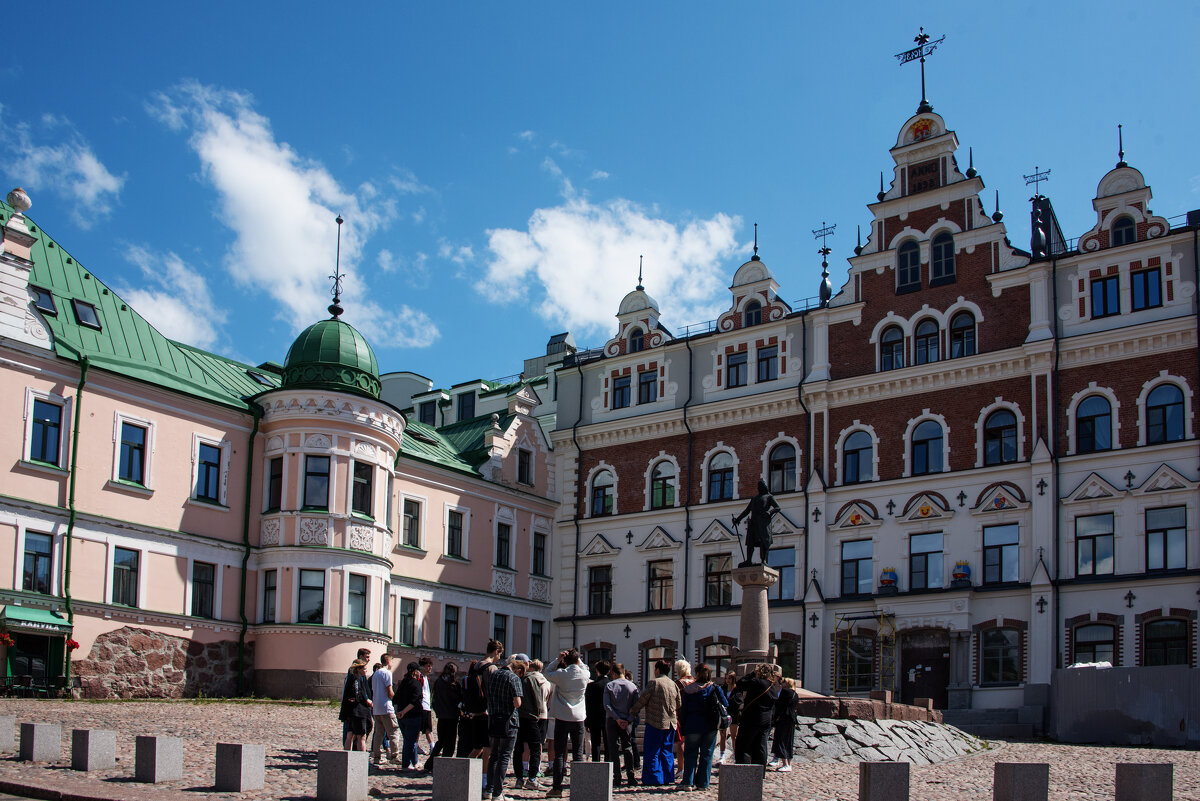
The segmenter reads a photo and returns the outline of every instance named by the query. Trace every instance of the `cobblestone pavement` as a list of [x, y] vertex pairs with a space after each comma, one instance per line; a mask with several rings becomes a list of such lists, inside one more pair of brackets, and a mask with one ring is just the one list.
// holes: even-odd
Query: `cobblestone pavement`
[[[56, 788], [67, 797], [125, 799], [132, 801], [246, 799], [284, 799], [289, 801], [314, 798], [316, 785], [316, 749], [336, 748], [341, 732], [335, 708], [326, 704], [233, 703], [229, 702], [86, 702], [0, 699], [0, 715], [15, 715], [19, 722], [61, 722], [63, 726], [63, 757], [58, 763], [33, 765], [0, 756], [0, 792], [20, 794], [17, 785]], [[1114, 767], [1117, 762], [1174, 762], [1175, 799], [1200, 801], [1200, 752], [1162, 749], [1098, 747], [996, 742], [990, 750], [937, 765], [911, 767], [911, 798], [915, 801], [990, 801], [993, 764], [999, 761], [1050, 763], [1050, 800], [1112, 801], [1114, 794]], [[857, 797], [857, 764], [797, 764], [794, 773], [768, 772], [764, 797], [784, 801], [854, 801]], [[239, 795], [212, 791], [216, 742], [264, 743], [267, 751], [266, 789]], [[154, 786], [132, 783], [135, 734], [184, 737], [184, 780]], [[115, 729], [118, 733], [118, 768], [84, 775], [70, 770], [70, 730], [74, 728]], [[370, 774], [372, 797], [405, 801], [417, 801], [431, 798], [431, 780], [427, 775], [408, 776], [387, 768]], [[671, 790], [638, 788], [614, 793], [622, 801], [659, 801]], [[510, 790], [507, 795], [515, 801], [544, 797], [544, 793]], [[719, 772], [708, 792], [686, 794], [688, 799], [715, 799]]]

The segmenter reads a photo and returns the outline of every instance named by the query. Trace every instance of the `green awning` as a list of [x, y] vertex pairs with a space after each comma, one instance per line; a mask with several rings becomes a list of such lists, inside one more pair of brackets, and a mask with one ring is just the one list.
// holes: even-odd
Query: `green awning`
[[49, 610], [29, 608], [15, 605], [6, 605], [0, 612], [0, 625], [9, 630], [47, 633], [52, 634], [69, 635], [71, 631], [71, 625], [57, 613]]

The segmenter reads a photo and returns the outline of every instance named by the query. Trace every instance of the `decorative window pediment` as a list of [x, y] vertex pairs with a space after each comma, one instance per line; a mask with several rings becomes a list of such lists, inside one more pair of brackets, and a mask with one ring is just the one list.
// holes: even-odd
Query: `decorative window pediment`
[[578, 553], [581, 557], [604, 556], [611, 556], [616, 554], [621, 550], [619, 546], [615, 546], [602, 534], [596, 534], [586, 546]]
[[1177, 490], [1195, 490], [1200, 487], [1200, 483], [1190, 481], [1168, 465], [1162, 464], [1133, 493], [1138, 495]]
[[696, 541], [698, 545], [708, 544], [729, 543], [737, 541], [738, 537], [734, 533], [727, 524], [720, 520], [713, 520], [703, 531]]
[[637, 547], [639, 551], [644, 551], [677, 548], [681, 543], [670, 535], [667, 531], [660, 526], [656, 526], [651, 532], [649, 536]]
[[845, 504], [839, 511], [835, 517], [835, 521], [832, 528], [838, 531], [847, 531], [866, 530], [880, 526], [882, 521], [875, 506], [867, 501], [857, 500]]
[[768, 526], [769, 531], [775, 536], [781, 536], [790, 534], [802, 528], [793, 521], [782, 511], [779, 511], [773, 515]]
[[1110, 499], [1116, 499], [1124, 495], [1125, 491], [1118, 488], [1093, 472], [1072, 492], [1063, 500], [1067, 503]]
[[1030, 505], [1019, 488], [1006, 482], [1000, 482], [987, 487], [980, 494], [971, 510], [972, 514], [981, 514], [1019, 509], [1028, 509]]
[[898, 520], [903, 523], [916, 522], [923, 522], [935, 520], [944, 520], [953, 517], [954, 513], [945, 499], [937, 493], [919, 493], [908, 500]]

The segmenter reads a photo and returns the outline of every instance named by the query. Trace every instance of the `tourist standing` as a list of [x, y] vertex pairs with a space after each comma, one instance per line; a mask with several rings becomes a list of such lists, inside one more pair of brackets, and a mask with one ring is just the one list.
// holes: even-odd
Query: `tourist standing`
[[[636, 716], [633, 716], [628, 727], [633, 755], [633, 762], [635, 770], [640, 770], [641, 764], [640, 749], [638, 743], [637, 731], [639, 720]], [[634, 681], [634, 674], [628, 667], [625, 671], [624, 678], [632, 684]]]
[[[680, 658], [673, 663], [675, 681], [681, 693], [684, 689], [695, 681], [691, 669], [690, 663], [685, 659]], [[676, 779], [682, 770], [683, 760], [683, 743], [682, 732], [676, 739], [673, 749], [675, 760]]]
[[372, 675], [370, 680], [372, 697], [374, 730], [372, 738], [371, 759], [376, 766], [381, 764], [381, 748], [386, 747], [389, 759], [396, 762], [399, 758], [399, 745], [397, 741], [398, 723], [393, 702], [394, 693], [392, 673], [390, 669], [391, 656], [385, 652], [380, 659], [379, 667]]
[[[467, 756], [481, 759], [486, 766], [489, 762], [489, 750], [490, 736], [487, 713], [486, 694], [487, 682], [502, 656], [504, 651], [503, 643], [489, 638], [486, 648], [486, 654], [484, 659], [471, 665], [468, 673], [464, 704], [464, 717], [468, 718], [470, 735], [468, 745], [471, 749]], [[485, 787], [488, 779], [485, 773], [484, 779]]]
[[487, 767], [492, 801], [504, 799], [504, 782], [512, 757], [519, 727], [518, 712], [522, 704], [522, 680], [527, 663], [513, 658], [508, 664], [493, 671], [487, 681], [487, 693], [486, 697], [489, 725], [490, 742], [489, 746], [490, 756]]
[[[369, 683], [366, 673], [366, 665], [370, 659], [370, 650], [366, 648], [359, 648], [356, 655], [356, 660], [364, 663], [361, 677], [356, 674], [353, 665], [348, 670], [342, 691], [343, 707], [346, 697], [355, 693], [348, 687], [352, 682], [356, 682], [365, 688], [365, 694], [368, 702], [371, 698]], [[339, 712], [339, 718], [343, 723], [342, 735], [344, 750], [351, 750], [347, 744], [350, 740], [350, 727], [346, 718]], [[368, 713], [367, 724], [367, 731], [370, 732], [370, 713]]]
[[737, 763], [767, 765], [767, 742], [774, 714], [775, 699], [771, 695], [773, 673], [770, 665], [761, 664], [737, 682], [736, 690], [742, 697], [740, 724], [735, 740], [735, 759]]
[[609, 679], [610, 663], [601, 659], [593, 666], [594, 678], [587, 686], [585, 692], [585, 726], [588, 731], [592, 762], [604, 761], [603, 747], [605, 723], [604, 692]]
[[683, 688], [681, 695], [680, 730], [684, 744], [683, 767], [681, 782], [683, 789], [692, 786], [699, 790], [708, 788], [711, 778], [713, 756], [717, 735], [726, 713], [727, 701], [721, 688], [711, 682], [711, 668], [701, 663], [696, 669], [695, 680]]
[[367, 685], [365, 661], [359, 659], [352, 662], [347, 680], [344, 686], [339, 719], [343, 721], [343, 742], [344, 750], [365, 751], [365, 735], [370, 732], [373, 711], [370, 697], [365, 689]]
[[544, 675], [555, 690], [551, 698], [550, 715], [554, 722], [554, 754], [553, 785], [546, 797], [561, 797], [563, 793], [563, 784], [566, 768], [567, 745], [569, 739], [572, 761], [581, 761], [583, 754], [583, 725], [586, 717], [585, 692], [590, 678], [588, 669], [580, 663], [580, 656], [577, 649], [573, 648], [559, 653], [556, 669]]
[[637, 717], [630, 712], [639, 697], [637, 686], [625, 678], [624, 666], [620, 663], [613, 663], [604, 692], [606, 751], [613, 764], [613, 786], [622, 785], [621, 773], [623, 763], [626, 783], [630, 786], [637, 785], [633, 755], [633, 730], [632, 723]]
[[418, 746], [423, 717], [422, 704], [424, 677], [418, 662], [413, 662], [408, 664], [405, 676], [401, 681], [394, 701], [403, 741], [401, 765], [401, 769], [406, 772], [418, 768]]
[[727, 725], [722, 728], [720, 737], [718, 762], [732, 761], [734, 752], [733, 745], [736, 739], [740, 717], [741, 695], [736, 693], [737, 673], [731, 669], [725, 673], [722, 689], [728, 701], [727, 706], [728, 716]]
[[665, 660], [655, 662], [655, 678], [646, 688], [632, 708], [631, 713], [636, 714], [645, 708], [645, 729], [643, 751], [642, 784], [651, 786], [674, 784], [674, 759], [673, 746], [677, 737], [678, 713], [681, 701], [679, 689], [670, 676], [671, 664]]
[[451, 662], [446, 664], [431, 690], [431, 708], [437, 719], [437, 741], [431, 749], [425, 764], [425, 770], [431, 770], [434, 758], [439, 755], [450, 757], [454, 756], [460, 715], [460, 706], [463, 694], [462, 688], [457, 679], [458, 670], [456, 665]]
[[[536, 779], [541, 770], [542, 751], [546, 735], [548, 715], [548, 704], [552, 688], [541, 672], [543, 665], [539, 660], [533, 660], [528, 663], [522, 683], [522, 702], [519, 712], [519, 725], [514, 762], [514, 771], [516, 778], [516, 789], [540, 790], [541, 786]], [[524, 765], [523, 750], [527, 745], [529, 752], [528, 766]]]
[[791, 678], [779, 677], [780, 691], [774, 707], [774, 727], [772, 753], [781, 763], [777, 769], [781, 772], [790, 772], [793, 757], [796, 716], [799, 698], [794, 688], [796, 683]]
[[432, 698], [432, 683], [430, 677], [433, 671], [433, 661], [429, 656], [419, 657], [418, 664], [420, 668], [422, 683], [422, 700], [421, 704], [422, 718], [421, 732], [424, 736], [430, 753], [433, 747], [432, 737], [433, 727]]

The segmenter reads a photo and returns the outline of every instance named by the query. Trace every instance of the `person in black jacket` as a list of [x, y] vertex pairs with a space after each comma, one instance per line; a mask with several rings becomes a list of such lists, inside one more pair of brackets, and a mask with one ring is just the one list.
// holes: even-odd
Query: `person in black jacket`
[[771, 665], [761, 664], [737, 682], [736, 689], [743, 697], [740, 718], [740, 724], [735, 741], [735, 762], [742, 764], [759, 764], [765, 767], [767, 763], [767, 743], [774, 715], [775, 699], [771, 694], [773, 674]]
[[781, 763], [776, 770], [789, 773], [792, 769], [791, 762], [793, 758], [794, 738], [799, 697], [794, 688], [795, 682], [792, 678], [778, 677], [780, 689], [778, 698], [775, 703], [774, 714], [774, 728], [772, 753]]
[[585, 727], [588, 731], [591, 750], [591, 761], [596, 762], [604, 761], [602, 747], [604, 736], [606, 715], [604, 705], [604, 691], [607, 684], [610, 665], [607, 661], [602, 660], [595, 663], [593, 667], [594, 672], [592, 681], [586, 686], [584, 695], [585, 707]]
[[353, 662], [344, 686], [339, 717], [343, 723], [344, 735], [344, 750], [366, 751], [365, 737], [372, 729], [372, 710], [371, 699], [368, 693], [366, 677], [366, 662], [360, 659]]
[[452, 662], [445, 665], [442, 672], [432, 687], [432, 710], [436, 718], [437, 741], [432, 748], [424, 766], [424, 771], [432, 770], [433, 761], [436, 756], [454, 756], [463, 694], [462, 686], [457, 681], [458, 667]]
[[418, 743], [423, 717], [421, 701], [423, 692], [422, 675], [418, 663], [413, 662], [408, 664], [405, 677], [401, 682], [393, 700], [403, 740], [401, 767], [404, 772], [418, 768]]

